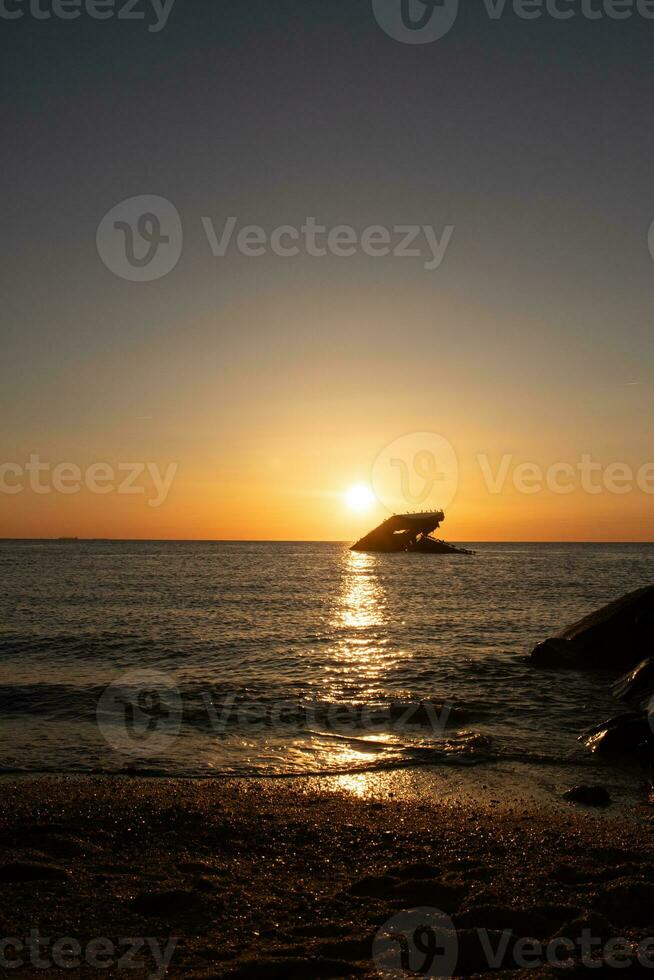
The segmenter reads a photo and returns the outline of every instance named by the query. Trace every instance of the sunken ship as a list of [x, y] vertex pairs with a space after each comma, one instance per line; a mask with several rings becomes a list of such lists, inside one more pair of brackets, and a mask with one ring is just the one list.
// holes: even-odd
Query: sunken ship
[[412, 552], [432, 554], [444, 554], [473, 555], [471, 551], [452, 545], [431, 535], [445, 519], [444, 511], [430, 511], [392, 516], [362, 538], [351, 547], [352, 551], [385, 553]]

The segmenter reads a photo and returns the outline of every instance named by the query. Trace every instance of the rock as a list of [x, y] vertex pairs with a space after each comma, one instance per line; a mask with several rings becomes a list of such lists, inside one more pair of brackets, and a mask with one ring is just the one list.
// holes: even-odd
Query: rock
[[629, 926], [650, 925], [654, 917], [654, 884], [636, 879], [622, 879], [603, 888], [593, 904], [593, 911], [597, 911], [616, 926]]
[[654, 658], [649, 658], [639, 664], [636, 668], [617, 680], [613, 686], [613, 693], [618, 699], [625, 700], [646, 699], [651, 697], [654, 690]]
[[67, 871], [57, 866], [26, 862], [14, 862], [0, 867], [0, 882], [11, 883], [39, 881], [54, 881], [58, 882], [67, 880], [69, 876]]
[[607, 806], [611, 804], [611, 797], [607, 789], [600, 785], [579, 785], [569, 790], [563, 794], [562, 798], [571, 802], [582, 804], [588, 806]]
[[532, 664], [538, 667], [584, 669], [610, 669], [624, 672], [631, 670], [651, 653], [654, 630], [654, 586], [648, 586], [625, 596], [594, 612], [557, 635], [537, 645], [530, 656]]
[[627, 712], [606, 721], [582, 734], [579, 738], [594, 753], [619, 756], [624, 755], [635, 758], [645, 765], [649, 762], [653, 747], [653, 735], [647, 712]]

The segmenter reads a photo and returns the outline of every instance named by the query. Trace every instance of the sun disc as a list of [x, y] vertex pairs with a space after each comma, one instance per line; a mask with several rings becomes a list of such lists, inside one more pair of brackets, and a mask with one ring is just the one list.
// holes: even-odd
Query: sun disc
[[371, 509], [375, 502], [375, 497], [369, 487], [363, 484], [359, 484], [350, 488], [345, 495], [345, 499], [347, 504], [350, 509], [357, 513], [363, 513]]

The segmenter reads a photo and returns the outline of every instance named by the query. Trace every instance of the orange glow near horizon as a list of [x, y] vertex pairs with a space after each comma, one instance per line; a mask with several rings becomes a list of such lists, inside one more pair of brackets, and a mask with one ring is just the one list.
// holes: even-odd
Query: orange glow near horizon
[[[395, 494], [380, 501], [374, 466], [396, 440], [427, 432], [441, 434], [452, 446], [458, 462], [457, 492], [441, 504], [447, 518], [438, 534], [451, 541], [652, 541], [652, 494], [634, 485], [629, 492], [585, 492], [577, 473], [568, 493], [534, 486], [524, 465], [535, 464], [546, 474], [561, 464], [574, 469], [587, 453], [606, 471], [620, 461], [639, 473], [654, 456], [645, 420], [654, 409], [654, 386], [615, 385], [612, 374], [598, 377], [597, 365], [586, 366], [587, 348], [568, 348], [568, 357], [555, 376], [543, 376], [552, 339], [522, 317], [499, 326], [482, 308], [463, 309], [443, 296], [439, 310], [440, 347], [436, 385], [433, 362], [398, 346], [398, 323], [408, 323], [407, 334], [431, 337], [435, 328], [431, 296], [395, 299], [389, 294], [377, 309], [369, 309], [352, 294], [338, 297], [331, 311], [317, 315], [315, 302], [299, 293], [290, 298], [267, 297], [265, 324], [275, 342], [251, 329], [261, 309], [254, 301], [232, 310], [219, 337], [214, 320], [186, 325], [175, 342], [158, 351], [145, 341], [119, 364], [104, 356], [69, 374], [71, 404], [21, 403], [22, 393], [14, 393], [14, 417], [0, 463], [23, 466], [33, 452], [53, 467], [70, 460], [85, 474], [100, 462], [115, 468], [137, 460], [154, 462], [162, 475], [175, 465], [174, 478], [160, 506], [149, 506], [157, 491], [152, 480], [139, 479], [146, 492], [35, 493], [28, 487], [17, 493], [0, 492], [0, 537], [200, 540], [356, 540], [394, 512], [429, 509], [451, 493], [438, 458], [433, 466], [420, 454], [420, 440], [405, 459], [388, 453], [388, 477], [396, 481]], [[465, 343], [475, 331], [493, 340], [477, 348]], [[6, 485], [18, 482], [13, 472], [4, 474]], [[567, 478], [555, 469], [553, 478], [565, 484]], [[431, 495], [422, 493], [427, 480], [432, 482]], [[361, 370], [374, 357], [374, 370]], [[295, 342], [278, 342], [287, 333]]]
[[[307, 477], [288, 482], [283, 471], [271, 473], [267, 482], [248, 481], [246, 474], [236, 484], [211, 479], [197, 471], [185, 482], [180, 471], [163, 506], [149, 507], [145, 496], [115, 494], [104, 496], [83, 491], [76, 495], [35, 495], [28, 490], [13, 496], [0, 496], [0, 537], [51, 538], [70, 536], [90, 538], [198, 540], [326, 540], [352, 542], [389, 516], [390, 511], [366, 494], [342, 493], [344, 480], [327, 471], [320, 490]], [[531, 494], [519, 493], [511, 483], [499, 493], [490, 493], [478, 473], [462, 471], [460, 491], [446, 510], [445, 521], [438, 534], [453, 541], [652, 541], [651, 498], [642, 493], [592, 495], [579, 490], [560, 496], [546, 491]], [[408, 504], [406, 511], [424, 509]]]

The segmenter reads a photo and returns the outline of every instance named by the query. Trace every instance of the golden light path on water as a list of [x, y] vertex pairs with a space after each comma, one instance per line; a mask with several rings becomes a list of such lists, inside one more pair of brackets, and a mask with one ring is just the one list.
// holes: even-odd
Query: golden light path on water
[[388, 599], [381, 579], [377, 556], [349, 551], [344, 553], [341, 589], [335, 603], [329, 625], [338, 638], [333, 653], [333, 663], [327, 668], [329, 693], [337, 697], [344, 697], [344, 689], [359, 688], [358, 695], [361, 699], [378, 691], [380, 680], [403, 654], [386, 648], [388, 641], [386, 636]]
[[[335, 600], [329, 624], [338, 639], [332, 650], [332, 659], [326, 670], [324, 697], [335, 705], [356, 706], [362, 714], [371, 701], [379, 699], [384, 679], [392, 666], [411, 655], [395, 649], [389, 649], [386, 633], [388, 600], [380, 572], [379, 559], [373, 555], [348, 551], [343, 554], [341, 588]], [[333, 737], [316, 737], [314, 750], [328, 771], [343, 770], [366, 765], [398, 740], [390, 733], [376, 734], [352, 727]], [[343, 787], [358, 794], [366, 792], [367, 773], [354, 776], [343, 776]]]

